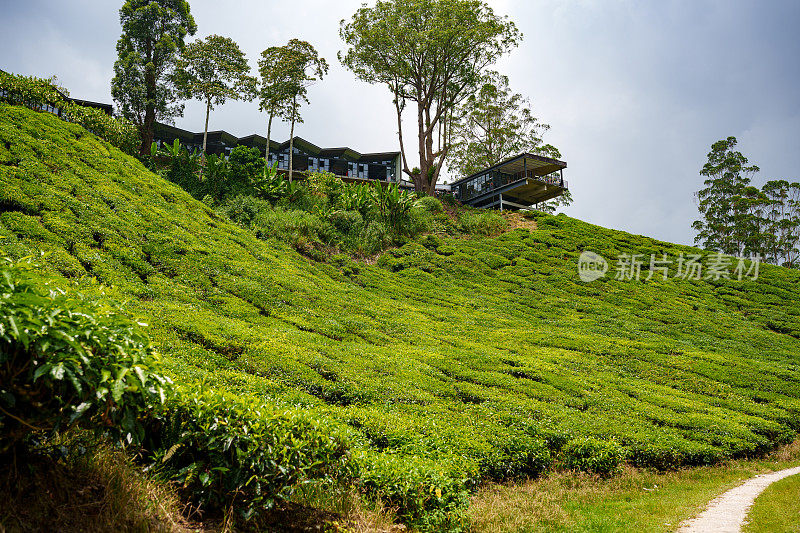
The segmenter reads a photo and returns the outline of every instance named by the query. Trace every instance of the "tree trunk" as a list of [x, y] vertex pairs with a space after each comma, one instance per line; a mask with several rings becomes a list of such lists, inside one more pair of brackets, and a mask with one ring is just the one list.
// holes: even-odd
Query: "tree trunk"
[[419, 166], [420, 173], [414, 177], [415, 190], [418, 192], [424, 192], [425, 188], [425, 183], [427, 179], [427, 175], [430, 167], [429, 162], [426, 156], [426, 135], [424, 119], [424, 107], [422, 103], [418, 101], [418, 140]]
[[[295, 115], [295, 110], [292, 111], [291, 126], [290, 136], [289, 157], [289, 182], [292, 183], [293, 171], [293, 143], [294, 137]], [[293, 103], [293, 109], [296, 103], [296, 97]]]
[[[140, 153], [143, 156], [147, 156], [150, 152], [150, 147], [153, 141], [154, 134], [155, 112], [155, 107], [153, 103], [156, 98], [156, 79], [155, 74], [151, 69], [146, 68], [145, 76], [146, 96], [145, 115], [144, 122], [140, 131], [141, 140]], [[148, 58], [150, 52], [148, 50]]]
[[265, 152], [265, 157], [267, 167], [269, 163], [270, 141], [271, 129], [271, 124], [273, 119], [274, 113], [271, 111], [269, 115], [268, 123], [267, 138], [267, 144]]
[[207, 143], [207, 138], [208, 128], [210, 109], [210, 100], [207, 100], [205, 123], [203, 140], [202, 151], [202, 158], [205, 162], [205, 158]]
[[207, 140], [208, 126], [210, 110], [210, 99], [207, 99], [207, 103], [206, 112], [204, 132], [200, 166], [198, 174], [198, 180], [203, 182], [205, 168], [206, 164], [206, 154]]

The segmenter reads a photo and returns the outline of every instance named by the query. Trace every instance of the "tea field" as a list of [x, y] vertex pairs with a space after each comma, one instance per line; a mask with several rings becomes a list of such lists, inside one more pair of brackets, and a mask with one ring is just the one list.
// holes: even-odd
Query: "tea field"
[[758, 455], [794, 439], [800, 426], [800, 272], [762, 264], [758, 280], [688, 280], [656, 274], [651, 281], [615, 280], [613, 260], [610, 275], [588, 284], [577, 278], [578, 254], [587, 249], [611, 259], [622, 253], [676, 257], [699, 250], [596, 226], [561, 215], [537, 217], [537, 230], [517, 229], [492, 237], [430, 234], [380, 255], [375, 261], [356, 261], [340, 255], [323, 262], [304, 257], [287, 244], [267, 239], [233, 223], [77, 125], [19, 107], [0, 105], [0, 255], [15, 258], [30, 257], [54, 276], [90, 287], [89, 277], [111, 287], [128, 312], [143, 320], [173, 379], [260, 400], [269, 405], [300, 408], [332, 423], [348, 435], [359, 486], [366, 495], [380, 495], [399, 508], [400, 517], [421, 527], [460, 519], [470, 491], [482, 481], [511, 479], [565, 466], [612, 473], [620, 461], [662, 469]]

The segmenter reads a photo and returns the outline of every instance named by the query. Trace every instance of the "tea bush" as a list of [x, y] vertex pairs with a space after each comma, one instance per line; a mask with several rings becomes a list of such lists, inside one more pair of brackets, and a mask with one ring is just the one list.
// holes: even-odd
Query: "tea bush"
[[564, 464], [566, 468], [604, 475], [615, 473], [619, 468], [625, 456], [624, 450], [617, 444], [611, 441], [604, 441], [589, 437], [583, 437], [568, 442], [563, 449]]
[[233, 504], [244, 519], [287, 500], [303, 485], [314, 482], [345, 482], [352, 477], [347, 439], [335, 426], [316, 420], [307, 412], [278, 410], [255, 398], [189, 387], [179, 387], [163, 408], [147, 418], [148, 436], [144, 449], [144, 459], [161, 478], [176, 483], [189, 499], [207, 510], [223, 511]]
[[140, 419], [146, 411], [162, 402], [170, 382], [161, 375], [159, 360], [140, 326], [108, 305], [73, 291], [60, 289], [54, 283], [34, 273], [30, 265], [5, 261], [0, 264], [0, 453], [23, 446], [25, 437], [33, 430], [55, 432], [79, 424], [131, 442], [140, 442], [145, 435]]

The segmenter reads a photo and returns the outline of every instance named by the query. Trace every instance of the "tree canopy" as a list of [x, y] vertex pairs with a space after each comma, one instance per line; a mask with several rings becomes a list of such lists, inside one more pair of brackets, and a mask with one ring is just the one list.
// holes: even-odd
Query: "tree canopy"
[[317, 51], [310, 43], [297, 39], [291, 39], [285, 46], [269, 48], [263, 52], [259, 65], [262, 78], [261, 91], [261, 108], [270, 112], [270, 126], [272, 117], [276, 114], [290, 122], [289, 181], [292, 177], [294, 128], [296, 123], [303, 123], [300, 109], [303, 103], [309, 103], [308, 88], [327, 74], [329, 66], [326, 60], [318, 55]]
[[452, 154], [447, 164], [449, 169], [462, 177], [467, 176], [523, 152], [533, 153], [559, 159], [560, 153], [554, 146], [544, 143], [542, 136], [551, 127], [534, 116], [529, 100], [520, 94], [511, 92], [508, 77], [493, 71], [488, 71], [476, 91], [470, 94], [459, 107], [455, 115], [452, 133]]
[[735, 136], [713, 143], [706, 163], [699, 174], [705, 177], [704, 186], [696, 195], [701, 218], [692, 224], [698, 232], [694, 242], [729, 255], [759, 255], [766, 261], [789, 267], [797, 267], [800, 254], [800, 183], [783, 180], [769, 180], [760, 189], [751, 184], [751, 177], [760, 171], [758, 166], [749, 164], [748, 159], [740, 152], [735, 150], [737, 143]]
[[[521, 36], [514, 23], [497, 15], [483, 0], [380, 0], [372, 7], [362, 6], [350, 20], [341, 22], [340, 35], [350, 48], [338, 58], [360, 79], [369, 83], [385, 84], [392, 94], [397, 116], [403, 170], [413, 181], [418, 191], [433, 192], [443, 165], [450, 151], [450, 130], [454, 109], [477, 87], [484, 69], [518, 44]], [[417, 104], [417, 134], [419, 158], [419, 173], [410, 169], [402, 133], [402, 112], [409, 101]]]
[[236, 43], [230, 38], [217, 35], [211, 35], [205, 39], [199, 39], [189, 44], [178, 59], [174, 75], [174, 80], [178, 95], [184, 98], [195, 98], [207, 104], [203, 142], [203, 154], [206, 150], [209, 115], [214, 106], [224, 104], [227, 100], [252, 99], [255, 95], [256, 79], [249, 75], [250, 68], [244, 54]]
[[[258, 89], [259, 111], [268, 112], [267, 145], [271, 138], [271, 127], [273, 118], [277, 117], [282, 120], [290, 120], [292, 108], [291, 103], [295, 89], [292, 80], [293, 75], [290, 71], [294, 67], [291, 58], [291, 51], [287, 46], [272, 46], [262, 51], [258, 64], [260, 77]], [[265, 158], [269, 160], [269, 147], [267, 147]]]
[[112, 96], [123, 116], [132, 122], [139, 128], [141, 139], [140, 153], [148, 154], [153, 136], [153, 125], [156, 120], [171, 121], [174, 117], [182, 115], [183, 105], [176, 102], [177, 98], [171, 76], [178, 54], [184, 47], [185, 36], [196, 33], [196, 24], [190, 12], [189, 3], [185, 0], [126, 0], [120, 11], [122, 33], [117, 43], [118, 58], [114, 66], [114, 77], [111, 83]]

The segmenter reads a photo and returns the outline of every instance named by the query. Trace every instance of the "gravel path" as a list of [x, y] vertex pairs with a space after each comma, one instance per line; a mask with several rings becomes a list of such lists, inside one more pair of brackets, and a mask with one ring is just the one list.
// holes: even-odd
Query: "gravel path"
[[748, 480], [741, 485], [728, 491], [710, 502], [706, 510], [694, 518], [684, 521], [680, 526], [676, 533], [739, 533], [751, 506], [758, 495], [772, 483], [786, 477], [800, 473], [800, 466], [771, 473], [759, 475]]

